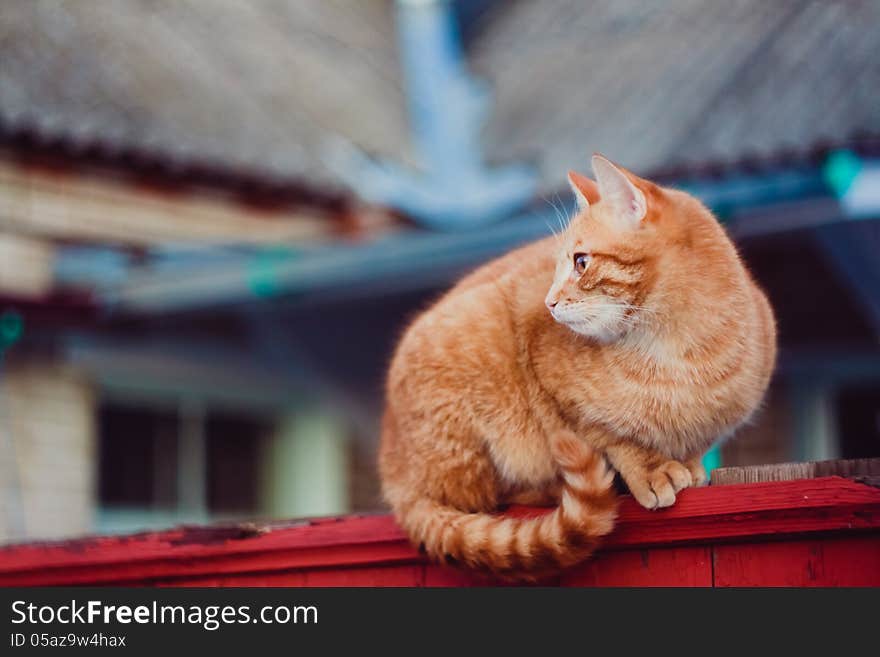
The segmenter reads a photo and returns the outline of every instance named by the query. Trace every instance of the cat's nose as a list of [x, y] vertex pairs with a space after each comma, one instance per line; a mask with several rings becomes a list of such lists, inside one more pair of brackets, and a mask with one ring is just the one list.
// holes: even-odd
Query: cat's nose
[[548, 309], [552, 312], [555, 307], [557, 306], [559, 300], [555, 300], [548, 297], [549, 298], [545, 299], [545, 303]]

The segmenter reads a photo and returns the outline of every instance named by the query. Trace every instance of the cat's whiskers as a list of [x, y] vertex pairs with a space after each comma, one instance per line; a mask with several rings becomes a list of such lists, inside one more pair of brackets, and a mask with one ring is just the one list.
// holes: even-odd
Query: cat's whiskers
[[[571, 222], [571, 215], [566, 212], [564, 203], [557, 194], [556, 197], [559, 204], [558, 217], [558, 221], [561, 233], [567, 232]], [[555, 203], [553, 207], [556, 207]]]
[[559, 197], [558, 192], [554, 194], [555, 199], [544, 196], [542, 197], [544, 201], [554, 209], [558, 233], [565, 233], [568, 229], [573, 216], [566, 212], [566, 203]]
[[567, 325], [578, 332], [591, 332], [598, 326], [603, 326], [608, 330], [628, 333], [657, 323], [660, 314], [656, 309], [624, 302], [606, 301], [598, 301], [594, 299], [582, 299], [567, 303], [554, 315], [555, 319]]
[[559, 213], [560, 227], [562, 232], [565, 232], [569, 227], [573, 216], [565, 212], [565, 204], [559, 196], [558, 191], [555, 195], [561, 209], [560, 209]]
[[639, 311], [639, 313], [659, 314], [656, 309], [645, 306], [639, 306], [627, 303], [601, 302], [597, 302], [593, 300], [585, 299], [567, 303], [566, 308], [576, 308], [584, 306], [600, 310], [619, 309], [625, 312], [632, 311]]
[[561, 242], [561, 238], [557, 231], [554, 229], [549, 220], [545, 219], [544, 222], [550, 232], [553, 236], [558, 247]]
[[565, 229], [562, 225], [562, 212], [551, 199], [544, 197], [544, 201], [553, 208], [556, 218], [557, 228], [553, 227], [548, 219], [544, 219], [545, 224], [553, 235], [558, 246], [562, 243], [561, 234]]

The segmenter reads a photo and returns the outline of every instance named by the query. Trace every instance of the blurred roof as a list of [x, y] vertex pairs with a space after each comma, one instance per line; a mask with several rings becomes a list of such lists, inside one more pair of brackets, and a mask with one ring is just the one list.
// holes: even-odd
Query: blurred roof
[[338, 134], [376, 153], [399, 158], [406, 150], [404, 103], [395, 61], [394, 27], [389, 4], [381, 0], [335, 0], [239, 2], [232, 0], [193, 1], [151, 0], [100, 3], [48, 0], [6, 3], [0, 17], [0, 114], [9, 125], [29, 125], [45, 135], [69, 134], [79, 141], [100, 141], [167, 153], [176, 158], [220, 161], [237, 168], [252, 168], [332, 186], [334, 178], [320, 163], [324, 139]]
[[78, 136], [65, 132], [46, 133], [33, 123], [8, 124], [0, 116], [0, 151], [22, 164], [33, 165], [43, 170], [76, 169], [110, 174], [114, 178], [161, 190], [178, 192], [188, 188], [222, 190], [229, 199], [267, 208], [277, 208], [285, 206], [308, 206], [326, 211], [329, 216], [338, 216], [346, 211], [351, 202], [349, 195], [302, 178], [275, 174], [262, 166], [244, 167], [199, 156], [186, 157], [135, 143], [116, 143], [101, 135]]
[[880, 131], [880, 20], [880, 2], [805, 2], [800, 0], [704, 2], [685, 0], [646, 3], [635, 0], [547, 0], [501, 6], [473, 47], [474, 69], [495, 83], [495, 113], [486, 133], [490, 155], [497, 160], [528, 156], [540, 157], [544, 175], [562, 181], [565, 170], [587, 160], [587, 151], [601, 151], [636, 171], [651, 172], [668, 166], [773, 154], [779, 150], [802, 149], [816, 142], [838, 142], [861, 133]]
[[[474, 71], [494, 86], [495, 98], [485, 136], [487, 154], [496, 163], [529, 158], [539, 163], [545, 190], [557, 188], [567, 168], [586, 162], [589, 151], [600, 150], [635, 170], [648, 173], [676, 165], [741, 159], [880, 133], [880, 29], [880, 2], [739, 1], [721, 3], [672, 0], [662, 3], [613, 0], [520, 2], [478, 2], [480, 11], [465, 12], [468, 55]], [[266, 0], [261, 3], [135, 0], [123, 3], [32, 0], [4, 5], [0, 20], [0, 118], [8, 125], [25, 125], [40, 133], [166, 153], [177, 159], [221, 162], [236, 169], [254, 169], [332, 189], [340, 184], [325, 162], [325, 153], [339, 136], [373, 154], [413, 164], [390, 0]]]

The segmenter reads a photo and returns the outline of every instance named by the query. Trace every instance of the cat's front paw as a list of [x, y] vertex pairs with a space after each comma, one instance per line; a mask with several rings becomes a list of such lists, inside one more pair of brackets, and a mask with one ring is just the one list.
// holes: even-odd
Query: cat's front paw
[[694, 480], [690, 468], [677, 461], [669, 460], [654, 468], [641, 468], [624, 476], [625, 481], [631, 493], [642, 506], [648, 509], [662, 508], [670, 506], [676, 501], [676, 494], [683, 489], [694, 485]]
[[702, 457], [697, 457], [687, 461], [685, 464], [691, 474], [693, 487], [698, 487], [702, 486], [708, 482], [708, 475], [702, 463]]

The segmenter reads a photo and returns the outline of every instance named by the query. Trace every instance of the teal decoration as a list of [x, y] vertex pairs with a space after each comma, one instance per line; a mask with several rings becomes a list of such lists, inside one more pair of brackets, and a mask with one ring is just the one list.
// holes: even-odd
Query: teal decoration
[[270, 298], [276, 296], [280, 293], [278, 270], [279, 266], [294, 257], [294, 253], [291, 249], [284, 247], [274, 247], [262, 250], [251, 263], [247, 275], [249, 288], [254, 295], [263, 298]]
[[719, 445], [715, 445], [703, 456], [702, 463], [707, 473], [711, 477], [711, 471], [721, 466], [722, 461], [721, 456], [721, 450]]
[[12, 310], [8, 310], [0, 314], [0, 348], [6, 348], [17, 342], [22, 337], [24, 330], [24, 320], [19, 312]]
[[861, 171], [862, 162], [858, 155], [849, 150], [838, 150], [829, 155], [823, 167], [823, 178], [838, 199], [843, 197], [849, 190]]

